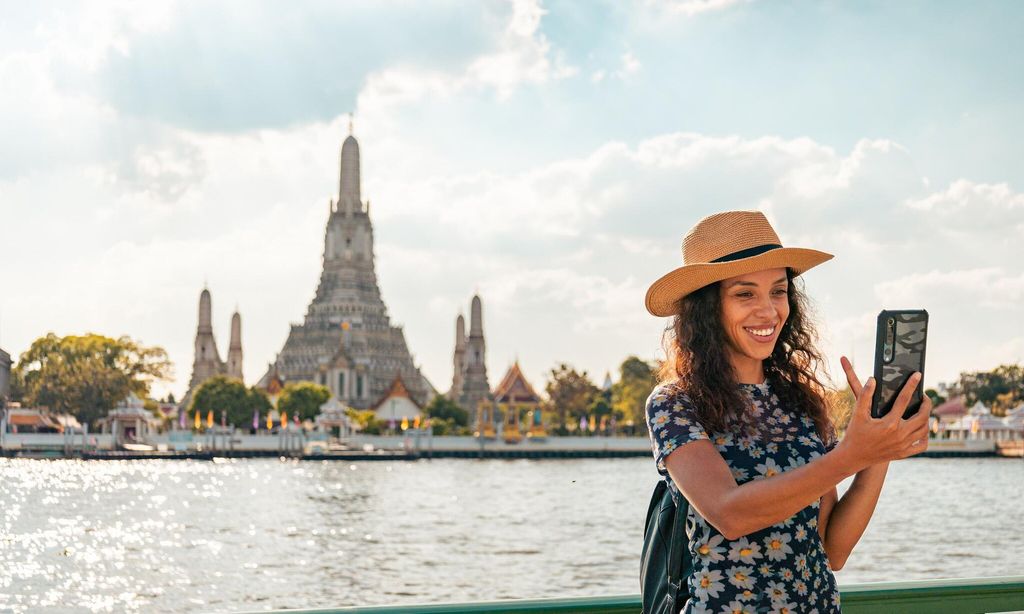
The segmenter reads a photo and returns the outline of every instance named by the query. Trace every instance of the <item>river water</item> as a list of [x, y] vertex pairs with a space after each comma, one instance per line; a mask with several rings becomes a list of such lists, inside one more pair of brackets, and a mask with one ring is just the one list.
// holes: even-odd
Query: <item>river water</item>
[[[650, 458], [595, 460], [441, 460], [387, 463], [306, 462], [250, 459], [221, 461], [54, 461], [0, 459], [0, 612], [134, 612], [236, 611], [286, 608], [624, 594], [638, 593], [638, 558], [644, 515], [656, 475]], [[840, 583], [949, 577], [1023, 575], [1024, 461], [994, 459], [911, 459], [893, 464], [871, 525], [845, 568], [837, 574]]]

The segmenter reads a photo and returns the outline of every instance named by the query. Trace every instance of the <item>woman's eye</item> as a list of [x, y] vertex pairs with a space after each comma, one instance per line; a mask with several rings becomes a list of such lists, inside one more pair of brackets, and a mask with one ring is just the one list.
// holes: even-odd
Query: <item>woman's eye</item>
[[740, 298], [749, 298], [753, 296], [751, 292], [740, 292], [742, 293], [737, 293], [736, 296]]
[[773, 292], [776, 296], [780, 296], [785, 295], [789, 292], [787, 291], [789, 290], [780, 288], [773, 291]]

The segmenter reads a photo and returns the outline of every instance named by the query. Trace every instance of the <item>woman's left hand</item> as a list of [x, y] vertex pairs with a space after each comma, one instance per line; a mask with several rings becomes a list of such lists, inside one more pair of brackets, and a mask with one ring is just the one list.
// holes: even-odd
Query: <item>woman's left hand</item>
[[863, 391], [863, 387], [859, 379], [853, 369], [852, 363], [844, 356], [841, 356], [840, 362], [846, 376], [848, 384], [855, 397], [855, 401], [859, 399]]
[[[855, 403], [859, 400], [863, 392], [863, 385], [856, 374], [850, 361], [845, 356], [841, 356], [840, 361], [846, 376], [848, 384], [855, 398]], [[921, 406], [919, 410], [930, 414], [932, 407], [932, 401], [927, 395], [923, 395]]]

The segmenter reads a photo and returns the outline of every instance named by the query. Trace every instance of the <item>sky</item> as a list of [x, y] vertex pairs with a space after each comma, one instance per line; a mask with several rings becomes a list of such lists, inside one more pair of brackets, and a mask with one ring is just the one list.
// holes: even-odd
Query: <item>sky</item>
[[290, 323], [301, 322], [318, 282], [329, 199], [336, 197], [340, 148], [351, 114], [361, 148], [363, 197], [371, 201], [378, 280], [392, 322], [401, 325], [416, 362], [439, 391], [450, 387], [455, 318], [480, 293], [492, 386], [516, 359], [539, 390], [549, 370], [565, 361], [599, 382], [629, 355], [658, 359], [666, 320], [648, 315], [642, 304], [649, 283], [681, 264], [680, 239], [700, 217], [727, 209], [759, 209], [769, 217], [786, 245], [822, 249], [837, 257], [804, 276], [834, 380], [840, 355], [850, 355], [864, 377], [870, 372], [875, 318], [881, 308], [926, 308], [931, 315], [925, 385], [954, 381], [958, 374], [1024, 359], [1024, 73], [1024, 6], [1013, 2], [773, 2], [724, 0], [558, 1], [148, 2], [3, 2], [0, 33], [0, 346], [16, 357], [45, 333], [125, 335], [168, 350], [175, 378], [154, 388], [155, 395], [184, 394], [191, 371], [199, 292], [210, 287], [218, 347], [226, 355], [231, 313], [241, 311], [245, 381], [254, 384], [283, 345]]

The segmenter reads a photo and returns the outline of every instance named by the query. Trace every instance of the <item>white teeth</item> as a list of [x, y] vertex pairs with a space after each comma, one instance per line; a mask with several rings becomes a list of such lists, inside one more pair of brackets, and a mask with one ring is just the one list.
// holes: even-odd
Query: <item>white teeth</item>
[[773, 334], [775, 329], [774, 327], [766, 329], [752, 329], [748, 328], [747, 330], [753, 334], [757, 336], [767, 337]]

